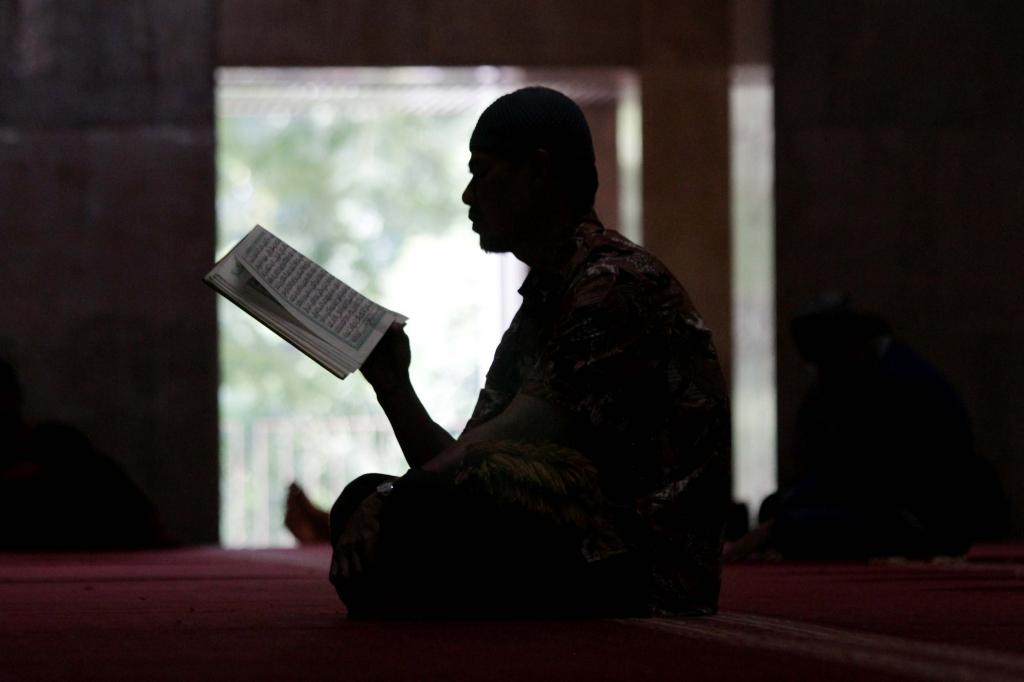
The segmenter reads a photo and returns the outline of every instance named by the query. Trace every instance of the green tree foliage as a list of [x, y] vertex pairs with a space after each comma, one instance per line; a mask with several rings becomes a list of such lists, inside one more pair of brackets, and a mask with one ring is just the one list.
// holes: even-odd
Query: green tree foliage
[[[320, 103], [304, 111], [247, 116], [221, 116], [218, 121], [218, 174], [219, 250], [221, 254], [258, 222], [353, 286], [379, 301], [391, 265], [403, 255], [411, 235], [438, 235], [469, 227], [459, 195], [466, 180], [466, 141], [476, 114], [426, 115], [382, 108], [339, 110]], [[225, 301], [221, 303], [222, 410], [226, 416], [250, 418], [255, 416], [364, 414], [376, 407], [366, 383], [350, 378], [344, 385]], [[452, 377], [468, 387], [468, 377]]]

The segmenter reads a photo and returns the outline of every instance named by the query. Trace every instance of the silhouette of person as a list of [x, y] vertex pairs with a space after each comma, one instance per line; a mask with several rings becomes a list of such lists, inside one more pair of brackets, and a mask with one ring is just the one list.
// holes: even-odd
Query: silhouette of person
[[68, 425], [53, 422], [31, 425], [23, 419], [23, 394], [16, 372], [10, 363], [0, 360], [0, 549], [24, 551], [47, 550], [126, 549], [158, 546], [166, 543], [154, 507], [118, 464], [98, 451], [80, 431]]
[[816, 379], [799, 410], [795, 434], [795, 456], [799, 473], [795, 484], [764, 500], [759, 516], [760, 526], [726, 550], [726, 558], [737, 558], [754, 551], [771, 549], [790, 559], [852, 559], [883, 556], [925, 557], [963, 554], [986, 522], [977, 511], [992, 506], [990, 489], [983, 493], [986, 465], [974, 452], [973, 435], [968, 413], [955, 390], [939, 371], [894, 336], [890, 326], [879, 316], [855, 310], [844, 295], [829, 294], [818, 298], [792, 320], [791, 329], [797, 348]]
[[501, 96], [482, 113], [470, 140], [470, 181], [462, 197], [484, 252], [509, 252], [531, 268], [521, 290], [523, 303], [499, 345], [474, 412], [462, 434], [455, 440], [430, 418], [409, 380], [410, 348], [403, 327], [393, 326], [361, 369], [389, 419], [411, 469], [401, 479], [369, 474], [350, 483], [331, 510], [332, 582], [354, 615], [530, 615], [612, 613], [711, 613], [717, 606], [722, 525], [727, 502], [725, 475], [729, 452], [729, 421], [726, 388], [709, 332], [680, 284], [654, 256], [602, 225], [593, 212], [597, 175], [589, 127], [578, 105], [558, 91], [532, 86]]

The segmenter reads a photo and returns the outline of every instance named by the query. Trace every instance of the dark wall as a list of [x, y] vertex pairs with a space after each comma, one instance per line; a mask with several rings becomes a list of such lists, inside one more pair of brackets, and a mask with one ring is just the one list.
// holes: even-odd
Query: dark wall
[[777, 150], [777, 260], [779, 327], [780, 469], [784, 477], [791, 473], [788, 436], [796, 403], [806, 381], [786, 331], [786, 321], [804, 299], [823, 289], [846, 290], [862, 305], [888, 317], [899, 333], [943, 369], [961, 391], [973, 416], [979, 450], [993, 461], [1014, 502], [1014, 532], [1024, 533], [1024, 372], [1021, 350], [1024, 322], [1020, 274], [1024, 256], [1024, 6], [1020, 2], [968, 1], [776, 0], [774, 11]]
[[213, 4], [202, 0], [107, 2], [13, 0], [0, 4], [0, 283], [6, 304], [0, 307], [0, 352], [14, 360], [25, 384], [28, 417], [65, 420], [82, 428], [101, 449], [119, 461], [155, 502], [171, 534], [184, 542], [217, 540], [216, 324], [213, 297], [198, 280], [212, 260], [214, 235], [213, 46]]

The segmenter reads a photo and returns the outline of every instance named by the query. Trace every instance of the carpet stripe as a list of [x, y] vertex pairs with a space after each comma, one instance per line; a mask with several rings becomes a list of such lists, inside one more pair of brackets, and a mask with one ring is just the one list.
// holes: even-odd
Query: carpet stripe
[[1024, 679], [1024, 656], [955, 645], [940, 644], [884, 635], [859, 632], [770, 617], [724, 612], [715, 616], [693, 619], [649, 618], [643, 619], [619, 619], [620, 623], [672, 633], [703, 641], [713, 641], [790, 654], [797, 654], [824, 661], [848, 664], [876, 671], [931, 680], [966, 680], [984, 682], [1009, 682]]
[[1024, 564], [1013, 562], [985, 562], [956, 559], [947, 561], [932, 560], [927, 562], [907, 560], [881, 560], [870, 563], [869, 567], [881, 567], [899, 570], [938, 571], [954, 571], [968, 573], [979, 573], [1011, 579], [1024, 578]]

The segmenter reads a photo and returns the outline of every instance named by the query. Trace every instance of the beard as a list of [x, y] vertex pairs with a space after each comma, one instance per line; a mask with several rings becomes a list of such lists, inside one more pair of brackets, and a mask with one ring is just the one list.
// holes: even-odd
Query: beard
[[511, 250], [500, 245], [486, 243], [485, 239], [480, 239], [480, 247], [483, 252], [490, 254], [498, 254], [507, 253]]
[[476, 230], [479, 237], [479, 247], [486, 253], [506, 253], [511, 251], [513, 244], [509, 234], [501, 232], [493, 232], [485, 230]]

